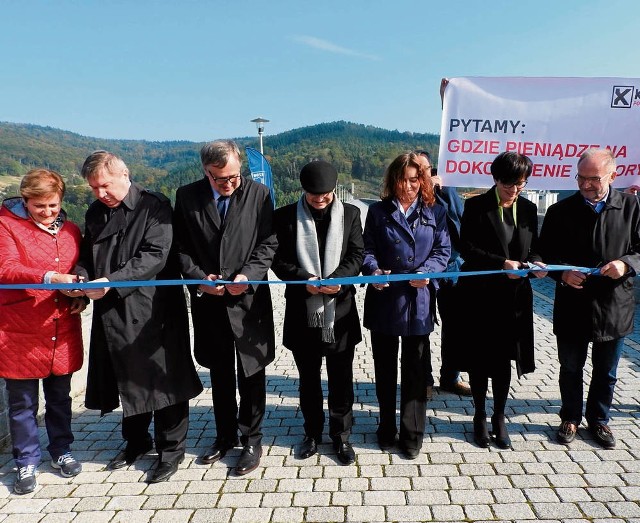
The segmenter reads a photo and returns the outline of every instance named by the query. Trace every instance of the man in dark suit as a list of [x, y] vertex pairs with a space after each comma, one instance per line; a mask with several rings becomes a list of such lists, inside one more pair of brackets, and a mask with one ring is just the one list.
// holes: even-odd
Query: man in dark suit
[[[127, 445], [112, 461], [107, 468], [117, 469], [130, 465], [154, 447], [148, 430], [153, 417], [155, 434], [155, 446], [159, 456], [158, 465], [150, 480], [155, 483], [167, 480], [176, 472], [184, 457], [189, 416], [188, 401], [203, 390], [191, 357], [188, 320], [185, 297], [182, 287], [143, 287], [86, 289], [86, 295], [94, 301], [86, 395], [86, 408], [110, 412], [122, 404], [123, 416], [122, 433]], [[119, 157], [105, 151], [96, 151], [87, 158], [81, 171], [97, 198], [86, 212], [86, 229], [76, 273], [86, 279], [105, 283], [132, 280], [174, 279], [180, 276], [170, 251], [172, 243], [171, 207], [168, 199], [161, 194], [148, 191], [129, 179], [129, 169]]]
[[[197, 362], [210, 370], [214, 414], [216, 425], [216, 439], [212, 447], [201, 456], [202, 462], [210, 464], [222, 459], [229, 450], [238, 444], [238, 430], [243, 449], [234, 471], [239, 475], [247, 474], [258, 467], [262, 453], [261, 441], [262, 437], [261, 427], [266, 405], [265, 368], [274, 358], [275, 347], [272, 303], [268, 285], [249, 285], [246, 281], [265, 280], [277, 246], [276, 238], [272, 228], [273, 207], [268, 188], [241, 176], [241, 162], [239, 148], [233, 141], [221, 140], [205, 144], [201, 151], [201, 161], [206, 177], [177, 190], [174, 223], [179, 264], [184, 278], [214, 281], [220, 279], [234, 282], [223, 285], [203, 285], [191, 289], [191, 308], [194, 331], [194, 352]], [[236, 403], [236, 375], [241, 404]]]
[[[353, 419], [353, 362], [355, 345], [361, 341], [361, 328], [355, 302], [355, 289], [353, 285], [328, 285], [320, 286], [293, 284], [286, 288], [286, 305], [283, 334], [283, 344], [292, 351], [300, 376], [300, 405], [304, 418], [305, 438], [298, 454], [303, 460], [316, 454], [322, 435], [325, 421], [321, 380], [321, 371], [323, 356], [326, 362], [328, 381], [329, 433], [340, 461], [347, 466], [355, 461], [355, 453], [349, 441]], [[298, 202], [278, 209], [275, 214], [276, 231], [279, 245], [273, 267], [274, 273], [283, 280], [310, 280], [354, 276], [360, 273], [364, 248], [359, 208], [338, 201], [334, 193], [337, 180], [337, 170], [325, 161], [315, 161], [303, 166], [300, 175], [301, 184], [305, 192]]]
[[[441, 321], [441, 362], [439, 390], [470, 397], [471, 391], [469, 384], [463, 381], [457, 368], [455, 360], [456, 346], [461, 343], [458, 336], [460, 329], [460, 317], [459, 298], [457, 290], [457, 279], [445, 278], [438, 280], [439, 287], [436, 299]], [[459, 272], [463, 262], [459, 252], [460, 246], [460, 227], [464, 206], [462, 200], [453, 187], [445, 187], [435, 168], [431, 164], [431, 157], [427, 151], [417, 151], [418, 158], [431, 173], [431, 181], [433, 185], [436, 202], [444, 207], [446, 211], [447, 225], [451, 242], [451, 254], [446, 271]], [[432, 397], [433, 377], [431, 373], [427, 376], [428, 382], [426, 394], [429, 401]]]

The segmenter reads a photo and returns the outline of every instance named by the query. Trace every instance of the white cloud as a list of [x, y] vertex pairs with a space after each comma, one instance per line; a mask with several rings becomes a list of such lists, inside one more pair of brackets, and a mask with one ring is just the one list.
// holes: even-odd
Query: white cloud
[[293, 40], [313, 48], [334, 53], [340, 54], [377, 61], [379, 57], [367, 54], [340, 46], [326, 40], [306, 35], [292, 36]]

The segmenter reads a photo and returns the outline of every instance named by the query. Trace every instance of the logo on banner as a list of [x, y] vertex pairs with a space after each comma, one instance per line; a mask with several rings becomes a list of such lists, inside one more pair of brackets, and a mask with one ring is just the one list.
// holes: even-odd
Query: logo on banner
[[633, 106], [640, 106], [640, 89], [636, 89], [635, 86], [613, 86], [611, 102], [611, 108], [630, 108]]

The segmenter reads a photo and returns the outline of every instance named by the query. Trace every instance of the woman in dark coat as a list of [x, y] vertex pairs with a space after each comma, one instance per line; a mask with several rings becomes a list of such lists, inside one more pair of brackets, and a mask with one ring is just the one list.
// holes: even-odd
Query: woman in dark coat
[[[285, 293], [286, 305], [283, 334], [283, 344], [292, 351], [300, 376], [300, 405], [304, 418], [305, 437], [299, 455], [304, 459], [314, 455], [321, 440], [325, 420], [321, 379], [322, 361], [325, 357], [328, 379], [329, 434], [337, 451], [338, 458], [344, 465], [355, 462], [355, 454], [349, 442], [353, 418], [353, 362], [355, 345], [361, 341], [360, 324], [355, 302], [355, 289], [353, 285], [316, 286], [295, 284], [288, 285]], [[359, 274], [363, 257], [362, 229], [359, 208], [338, 201], [333, 192], [337, 181], [337, 170], [325, 161], [315, 161], [303, 166], [300, 175], [301, 184], [305, 192], [299, 202], [278, 209], [275, 214], [278, 248], [272, 269], [281, 280], [308, 280], [355, 276]]]
[[[513, 274], [488, 276], [462, 277], [459, 281], [465, 312], [461, 315], [468, 338], [462, 346], [466, 352], [461, 359], [469, 371], [470, 383], [475, 406], [474, 425], [474, 440], [480, 447], [489, 447], [490, 438], [487, 427], [485, 404], [489, 378], [491, 378], [494, 400], [494, 410], [492, 418], [492, 429], [496, 445], [502, 449], [510, 448], [511, 444], [505, 422], [505, 408], [511, 380], [511, 361], [515, 359], [518, 376], [534, 371], [533, 305], [531, 285], [528, 278]], [[490, 167], [495, 183], [489, 191], [466, 201], [461, 226], [461, 254], [464, 260], [462, 271], [513, 270], [524, 268], [528, 262], [544, 267], [537, 252], [537, 209], [534, 204], [520, 195], [532, 171], [532, 162], [525, 156], [510, 151], [497, 156]], [[535, 277], [544, 277], [546, 272], [531, 272]]]
[[[401, 404], [399, 445], [406, 458], [415, 459], [420, 452], [426, 421], [426, 377], [430, 361], [429, 334], [434, 329], [436, 284], [425, 278], [386, 284], [375, 284], [368, 287], [365, 299], [364, 326], [370, 329], [375, 371], [376, 390], [380, 411], [380, 418], [377, 433], [380, 448], [386, 450], [394, 445], [397, 431], [396, 416], [397, 362], [400, 336], [402, 340], [401, 373]], [[364, 275], [427, 273], [445, 271], [450, 255], [450, 241], [447, 226], [445, 209], [436, 203], [428, 172], [414, 153], [405, 153], [396, 158], [388, 167], [383, 182], [382, 200], [369, 207], [364, 231], [365, 257], [362, 271]]]

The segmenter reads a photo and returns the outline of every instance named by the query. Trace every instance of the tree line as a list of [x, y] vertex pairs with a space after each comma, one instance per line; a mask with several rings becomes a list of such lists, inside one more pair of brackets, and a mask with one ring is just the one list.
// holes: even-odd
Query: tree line
[[[106, 149], [122, 157], [129, 167], [132, 178], [148, 188], [162, 192], [173, 200], [178, 187], [203, 177], [199, 161], [199, 153], [202, 143], [183, 141], [156, 142], [140, 140], [116, 140], [92, 138], [48, 127], [0, 122], [0, 184], [4, 177], [21, 178], [30, 168], [43, 167], [55, 170], [62, 174], [67, 184], [64, 206], [70, 219], [79, 224], [83, 224], [85, 211], [94, 198], [90, 190], [79, 174], [82, 163], [88, 154], [97, 149]], [[265, 155], [271, 164], [278, 207], [296, 201], [300, 194], [298, 177], [301, 167], [309, 161], [320, 159], [333, 163], [339, 173], [339, 183], [355, 187], [356, 197], [377, 197], [384, 170], [394, 157], [407, 150], [426, 149], [436, 157], [439, 139], [438, 135], [393, 131], [341, 121], [314, 125], [263, 138]], [[247, 146], [258, 148], [257, 138], [245, 137], [235, 139], [241, 148]], [[17, 195], [19, 186], [15, 183], [3, 183], [3, 196]], [[243, 174], [248, 175], [248, 168], [245, 161]]]

